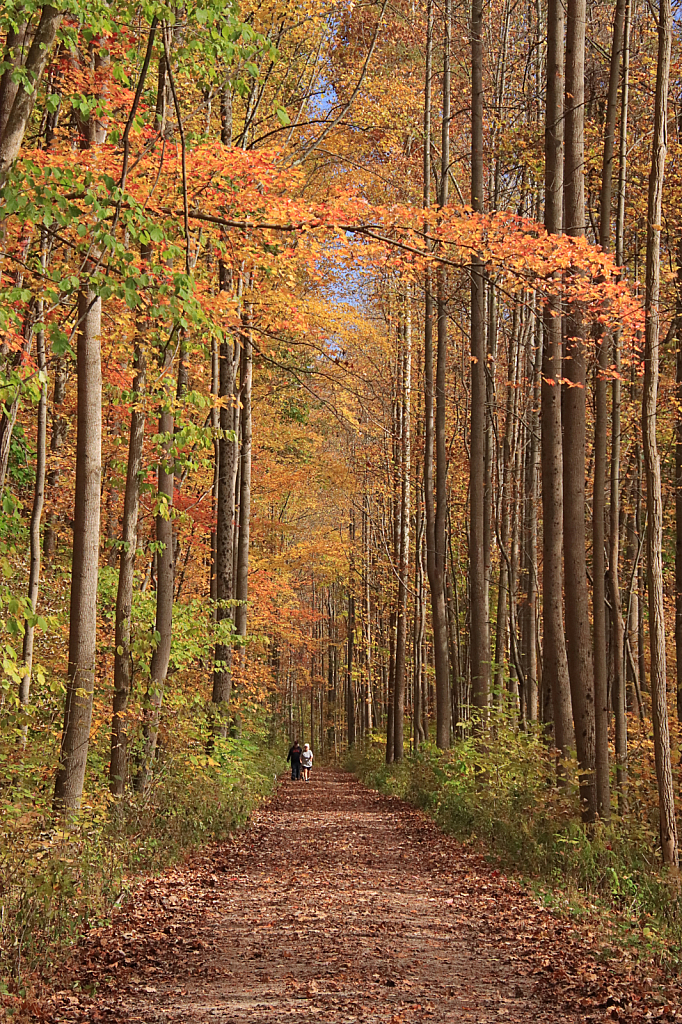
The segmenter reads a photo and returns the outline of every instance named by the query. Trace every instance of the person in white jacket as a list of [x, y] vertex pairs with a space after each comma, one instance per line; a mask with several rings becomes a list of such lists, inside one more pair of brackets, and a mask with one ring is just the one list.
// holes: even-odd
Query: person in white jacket
[[303, 779], [307, 782], [310, 781], [310, 776], [313, 760], [313, 753], [308, 743], [305, 743], [301, 757], [301, 763]]

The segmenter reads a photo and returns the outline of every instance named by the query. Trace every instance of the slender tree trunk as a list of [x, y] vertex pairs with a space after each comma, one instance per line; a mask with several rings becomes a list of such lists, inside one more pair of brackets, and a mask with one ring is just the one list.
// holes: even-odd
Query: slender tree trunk
[[[563, 376], [570, 382], [562, 395], [564, 509], [564, 548], [567, 650], [578, 760], [581, 773], [580, 788], [584, 819], [591, 822], [603, 807], [603, 779], [600, 773], [599, 806], [595, 776], [595, 703], [586, 555], [585, 516], [586, 375], [585, 332], [582, 311], [577, 303], [571, 303], [565, 319], [566, 345]], [[565, 106], [564, 194], [566, 233], [574, 237], [582, 237], [585, 231], [584, 174], [584, 150], [585, 0], [569, 0], [567, 8]]]
[[[28, 595], [32, 613], [36, 612], [40, 582], [41, 560], [40, 526], [44, 501], [46, 457], [48, 380], [45, 353], [45, 340], [44, 329], [41, 323], [37, 332], [36, 344], [38, 368], [42, 377], [37, 419], [36, 448], [36, 469], [33, 504], [30, 525], [30, 561]], [[19, 698], [22, 705], [28, 705], [31, 685], [34, 641], [34, 622], [26, 619], [24, 627], [21, 679], [19, 689]], [[42, 300], [37, 307], [38, 321], [43, 317]], [[45, 261], [43, 257], [43, 269], [45, 269]]]
[[[490, 671], [490, 647], [486, 574], [485, 481], [486, 379], [485, 281], [482, 262], [476, 256], [472, 262], [471, 283], [471, 382], [469, 559], [471, 592], [471, 673], [474, 705], [482, 717], [489, 703]], [[471, 201], [474, 210], [481, 213], [484, 207], [483, 184], [483, 0], [472, 0], [471, 15], [471, 40], [472, 80]]]
[[98, 570], [100, 513], [101, 455], [101, 400], [102, 390], [100, 345], [101, 325], [101, 299], [88, 284], [79, 291], [78, 309], [79, 325], [77, 340], [78, 405], [74, 532], [71, 591], [68, 677], [60, 760], [55, 782], [54, 803], [57, 809], [77, 809], [80, 805], [84, 784], [91, 724], [96, 662]]
[[[555, 743], [564, 756], [569, 756], [574, 749], [571, 699], [563, 619], [563, 465], [561, 441], [561, 387], [562, 367], [561, 304], [558, 298], [551, 296], [545, 308], [541, 395], [541, 462], [543, 525], [543, 614], [544, 626], [543, 675], [551, 681]], [[545, 141], [545, 226], [550, 234], [560, 234], [562, 229], [563, 173], [564, 11], [561, 0], [549, 0], [547, 19], [547, 99]]]
[[[441, 562], [438, 551], [437, 508], [434, 492], [434, 402], [437, 384], [434, 380], [433, 340], [434, 306], [430, 273], [427, 269], [425, 287], [424, 351], [424, 407], [425, 425], [424, 480], [427, 562], [427, 572], [430, 586], [436, 687], [437, 744], [445, 748], [449, 747], [450, 724], [449, 689], [449, 674], [446, 613]], [[430, 153], [431, 41], [433, 22], [432, 4], [429, 8], [431, 16], [427, 23], [427, 52], [428, 56], [425, 97], [425, 131], [424, 170], [424, 206], [430, 205]], [[443, 104], [443, 136], [444, 150], [441, 166], [445, 168], [444, 180], [447, 191], [447, 169], [449, 162], [449, 50], [446, 42]], [[446, 26], [450, 25], [446, 12]]]
[[[623, 652], [625, 635], [619, 574], [620, 512], [621, 387], [620, 375], [621, 367], [620, 332], [616, 331], [613, 336], [613, 361], [616, 370], [612, 385], [611, 497], [610, 542], [610, 592], [613, 615], [613, 634], [614, 668], [613, 699], [615, 722], [615, 747], [619, 810], [622, 815], [628, 810], [627, 785], [627, 735], [626, 690]], [[628, 121], [630, 0], [625, 0], [622, 35], [622, 83], [615, 252], [617, 266], [624, 266], [624, 232]]]
[[[119, 796], [124, 795], [128, 765], [128, 744], [126, 714], [132, 685], [133, 669], [131, 643], [131, 626], [135, 560], [137, 547], [140, 482], [144, 439], [145, 417], [144, 397], [146, 382], [146, 356], [144, 345], [145, 322], [138, 334], [135, 349], [135, 375], [133, 383], [128, 459], [124, 503], [116, 609], [114, 671], [114, 687], [109, 784], [112, 794]], [[142, 249], [143, 261], [149, 258], [149, 249]]]
[[394, 688], [394, 760], [399, 761], [403, 759], [407, 628], [408, 624], [408, 583], [410, 536], [411, 441], [410, 432], [411, 370], [412, 352], [409, 289], [405, 302], [402, 354], [403, 367], [402, 378], [402, 430], [400, 543], [399, 556], [399, 580], [397, 614], [395, 683]]
[[[211, 735], [227, 736], [227, 714], [232, 686], [232, 648], [230, 624], [233, 611], [229, 603], [234, 598], [234, 543], [235, 487], [238, 459], [238, 450], [235, 425], [237, 411], [234, 407], [236, 369], [239, 347], [235, 340], [234, 347], [226, 338], [220, 345], [219, 394], [222, 401], [219, 415], [220, 429], [218, 443], [216, 553], [216, 592], [217, 596], [216, 619], [218, 623], [226, 623], [222, 626], [223, 634], [215, 647], [212, 698], [212, 716]], [[221, 272], [221, 289], [227, 284]]]
[[524, 666], [528, 696], [528, 716], [531, 721], [538, 721], [539, 711], [537, 648], [537, 600], [538, 596], [537, 533], [538, 472], [540, 447], [540, 420], [541, 370], [542, 350], [540, 333], [542, 329], [541, 321], [536, 316], [536, 328], [530, 335], [536, 346], [529, 362], [532, 375], [532, 401], [529, 422], [530, 439], [525, 478], [525, 523], [524, 555], [526, 578], [526, 599], [523, 628]]
[[[606, 641], [605, 495], [608, 427], [607, 376], [610, 360], [610, 334], [600, 330], [597, 348], [595, 446], [595, 463], [593, 487], [593, 643], [595, 710], [595, 750], [597, 801], [597, 810], [602, 819], [610, 816], [609, 762], [608, 731], [609, 726], [608, 683]], [[604, 136], [600, 209], [600, 245], [605, 252], [610, 249], [611, 229], [613, 166], [625, 0], [617, 0], [614, 23]]]
[[[156, 611], [155, 623], [156, 645], [152, 654], [143, 728], [143, 746], [139, 768], [134, 783], [136, 790], [142, 792], [147, 788], [150, 780], [157, 746], [161, 709], [171, 652], [175, 569], [172, 514], [174, 491], [174, 465], [173, 444], [175, 421], [172, 400], [169, 394], [159, 420], [159, 436], [163, 438], [157, 472], [157, 493], [158, 509], [155, 521], [155, 530], [157, 546]], [[169, 370], [172, 356], [169, 348], [163, 368]], [[183, 355], [182, 351], [179, 358], [182, 365]]]
[[349, 590], [348, 597], [348, 622], [347, 655], [346, 691], [347, 713], [347, 725], [348, 747], [353, 747], [356, 742], [356, 727], [354, 681], [353, 677], [355, 626], [355, 600], [353, 595]]
[[648, 199], [645, 309], [646, 316], [642, 413], [642, 427], [648, 515], [647, 546], [651, 664], [651, 691], [655, 757], [658, 787], [661, 843], [664, 864], [678, 866], [678, 851], [667, 703], [665, 634], [662, 558], [662, 539], [663, 513], [660, 464], [656, 436], [659, 369], [660, 303], [660, 242], [662, 218], [662, 196], [666, 154], [666, 130], [672, 35], [672, 14], [670, 0], [659, 0], [658, 53], [652, 158]]
[[250, 525], [251, 485], [252, 439], [252, 391], [253, 361], [250, 323], [251, 309], [247, 309], [241, 356], [241, 387], [240, 391], [242, 432], [240, 458], [241, 462], [239, 514], [239, 528], [235, 598], [240, 602], [236, 608], [236, 632], [245, 638], [247, 630], [247, 613]]

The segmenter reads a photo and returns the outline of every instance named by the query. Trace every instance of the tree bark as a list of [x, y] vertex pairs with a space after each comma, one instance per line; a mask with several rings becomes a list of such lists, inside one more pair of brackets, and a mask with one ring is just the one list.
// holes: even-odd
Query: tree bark
[[[624, 665], [625, 624], [623, 620], [619, 568], [620, 546], [620, 463], [621, 429], [620, 333], [617, 329], [613, 336], [613, 357], [615, 372], [612, 387], [611, 507], [610, 532], [610, 587], [611, 603], [614, 610], [613, 625], [614, 675], [613, 686], [613, 699], [615, 722], [615, 749], [619, 811], [622, 815], [628, 811], [627, 782], [627, 738], [626, 687]], [[615, 240], [615, 258], [618, 266], [624, 266], [624, 247], [625, 199], [628, 123], [630, 0], [625, 0], [622, 33], [622, 82], [617, 205]]]
[[78, 306], [79, 326], [77, 339], [78, 409], [76, 455], [75, 512], [71, 590], [68, 677], [60, 760], [55, 782], [54, 801], [56, 809], [77, 809], [80, 805], [85, 777], [92, 713], [96, 660], [96, 643], [101, 467], [101, 299], [89, 285], [84, 285], [79, 293]]
[[[155, 520], [155, 531], [157, 547], [156, 600], [155, 633], [156, 645], [152, 654], [143, 725], [143, 744], [139, 767], [134, 782], [135, 789], [142, 793], [150, 782], [157, 745], [161, 710], [171, 653], [174, 589], [174, 554], [172, 513], [174, 492], [174, 470], [173, 441], [175, 423], [173, 401], [169, 393], [159, 419], [159, 434], [162, 439], [157, 472], [157, 496], [158, 508]], [[172, 355], [169, 346], [163, 368], [170, 370]]]
[[[569, 306], [565, 320], [566, 347], [564, 362], [564, 376], [569, 383], [562, 393], [564, 511], [564, 549], [567, 649], [583, 814], [586, 821], [592, 821], [603, 805], [598, 806], [595, 773], [595, 702], [586, 554], [585, 510], [586, 381], [585, 328], [581, 307], [575, 302]], [[584, 150], [585, 0], [569, 0], [567, 8], [565, 106], [564, 194], [566, 234], [581, 238], [585, 232], [584, 176]], [[600, 784], [600, 797], [604, 794]]]
[[[471, 281], [471, 414], [470, 437], [470, 498], [469, 551], [471, 598], [470, 614], [471, 620], [471, 675], [474, 707], [478, 710], [482, 721], [489, 702], [490, 674], [490, 654], [489, 619], [486, 578], [485, 480], [486, 374], [485, 282], [482, 262], [476, 256], [472, 262]], [[483, 192], [483, 0], [472, 0], [471, 15], [472, 102], [471, 179], [471, 203], [474, 210], [481, 213], [484, 209]]]
[[252, 435], [252, 388], [253, 366], [252, 344], [250, 330], [250, 310], [247, 309], [241, 356], [241, 382], [240, 397], [242, 409], [241, 414], [242, 431], [240, 461], [241, 459], [239, 517], [239, 527], [235, 597], [239, 603], [236, 608], [236, 632], [245, 638], [247, 629], [247, 614], [251, 489]]
[[[551, 681], [555, 743], [564, 756], [569, 756], [574, 749], [571, 700], [563, 616], [563, 463], [561, 443], [561, 391], [562, 363], [561, 302], [551, 295], [545, 307], [541, 394], [541, 466], [543, 521], [543, 613], [544, 627], [543, 674]], [[545, 227], [550, 234], [560, 234], [562, 229], [563, 172], [564, 11], [561, 0], [549, 0], [547, 19], [547, 95], [545, 141]]]
[[396, 656], [394, 691], [394, 739], [393, 748], [394, 760], [399, 761], [403, 759], [404, 741], [405, 684], [406, 670], [406, 649], [408, 618], [407, 610], [410, 534], [411, 439], [410, 433], [411, 369], [412, 354], [411, 339], [410, 295], [408, 291], [405, 301], [404, 323], [402, 329], [402, 409], [401, 499], [399, 562], [398, 568], [399, 578], [397, 611]]
[[4, 61], [11, 65], [3, 74], [0, 83], [0, 141], [4, 135], [9, 116], [20, 84], [14, 80], [13, 70], [23, 65], [23, 51], [26, 39], [27, 24], [23, 23], [18, 26], [16, 30], [10, 28], [7, 33]]
[[664, 863], [676, 867], [679, 861], [667, 704], [665, 631], [662, 559], [662, 541], [663, 513], [660, 464], [656, 438], [659, 367], [660, 310], [660, 239], [662, 227], [662, 195], [667, 145], [667, 119], [672, 30], [671, 0], [659, 0], [658, 53], [652, 157], [648, 197], [645, 309], [646, 316], [642, 412], [642, 427], [648, 519], [647, 540], [649, 619], [651, 662], [651, 692], [655, 758], [658, 788], [661, 844]]
[[[439, 508], [434, 491], [439, 485], [434, 479], [434, 442], [437, 429], [434, 419], [434, 399], [440, 415], [444, 415], [444, 393], [437, 395], [438, 381], [444, 378], [444, 361], [440, 360], [441, 350], [439, 335], [437, 372], [434, 380], [433, 337], [434, 305], [430, 274], [427, 269], [425, 287], [424, 355], [424, 405], [425, 427], [424, 481], [426, 525], [427, 571], [430, 586], [436, 687], [436, 742], [443, 749], [449, 748], [450, 738], [449, 666], [446, 611], [443, 582], [444, 550], [444, 536], [439, 536], [437, 519]], [[446, 15], [446, 43], [444, 56], [442, 157], [441, 170], [442, 176], [440, 202], [447, 197], [449, 154], [449, 72], [450, 8], [448, 0]], [[425, 170], [429, 159], [428, 151], [431, 140], [427, 137], [425, 141]], [[425, 205], [429, 202], [428, 182], [425, 175]], [[426, 83], [427, 99], [430, 95], [430, 74]], [[446, 343], [446, 324], [443, 316], [443, 339]], [[437, 462], [435, 475], [438, 479], [439, 470]], [[446, 470], [441, 464], [440, 474]]]
[[[114, 689], [109, 778], [110, 791], [118, 797], [125, 793], [128, 763], [128, 746], [126, 713], [132, 685], [133, 670], [131, 644], [131, 624], [135, 560], [137, 548], [140, 480], [144, 439], [145, 417], [144, 395], [146, 384], [146, 355], [144, 347], [144, 324], [137, 335], [135, 349], [135, 374], [132, 391], [132, 404], [119, 571], [116, 607], [114, 668]], [[143, 249], [142, 260], [149, 259], [149, 249]]]
[[42, 9], [40, 20], [24, 64], [25, 77], [18, 86], [0, 142], [0, 189], [4, 186], [13, 164], [19, 154], [25, 130], [35, 102], [41, 77], [48, 59], [64, 12], [46, 4]]
[[[41, 560], [40, 526], [44, 502], [47, 430], [47, 407], [48, 385], [45, 351], [45, 337], [43, 327], [40, 323], [36, 340], [38, 371], [43, 375], [37, 417], [36, 448], [36, 462], [34, 496], [30, 524], [30, 560], [28, 596], [33, 616], [36, 611], [40, 584]], [[19, 689], [19, 697], [21, 705], [28, 706], [31, 686], [34, 640], [34, 622], [26, 619], [24, 627], [21, 679]], [[43, 314], [42, 299], [37, 306], [37, 317], [40, 322]], [[45, 261], [43, 257], [43, 269], [45, 269]]]

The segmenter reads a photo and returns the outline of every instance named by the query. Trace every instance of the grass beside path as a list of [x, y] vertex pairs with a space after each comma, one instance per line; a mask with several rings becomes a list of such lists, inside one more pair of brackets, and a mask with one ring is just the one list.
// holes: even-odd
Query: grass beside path
[[579, 918], [598, 918], [606, 946], [615, 951], [630, 947], [639, 956], [673, 974], [682, 973], [682, 895], [679, 876], [661, 871], [655, 824], [634, 815], [597, 826], [589, 836], [580, 820], [577, 793], [556, 787], [553, 760], [538, 737], [500, 730], [493, 749], [480, 750], [473, 740], [466, 740], [445, 754], [432, 746], [407, 757], [399, 764], [385, 765], [383, 738], [376, 736], [366, 746], [356, 746], [347, 756], [345, 765], [366, 784], [384, 794], [396, 796], [427, 812], [444, 831], [480, 848], [502, 868], [522, 876], [546, 905]]
[[271, 745], [261, 737], [220, 741], [209, 758], [200, 748], [187, 757], [166, 751], [158, 761], [151, 786], [145, 794], [129, 793], [120, 802], [110, 796], [103, 777], [87, 796], [83, 810], [67, 824], [50, 809], [51, 787], [45, 786], [44, 805], [37, 805], [16, 789], [13, 801], [0, 804], [0, 999], [24, 994], [34, 971], [47, 978], [71, 945], [90, 927], [106, 924], [114, 907], [121, 904], [140, 875], [155, 873], [181, 860], [190, 852], [217, 840], [245, 822], [258, 802], [271, 794], [284, 758], [282, 744]]

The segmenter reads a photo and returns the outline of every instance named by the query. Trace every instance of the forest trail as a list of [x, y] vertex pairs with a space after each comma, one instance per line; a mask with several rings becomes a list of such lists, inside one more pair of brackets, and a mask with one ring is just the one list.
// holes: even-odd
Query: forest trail
[[[559, 1012], [552, 994], [552, 976], [570, 970], [571, 946], [566, 923], [542, 910], [520, 887], [492, 869], [482, 857], [443, 835], [428, 818], [397, 800], [383, 798], [344, 772], [318, 768], [309, 784], [282, 781], [275, 796], [257, 812], [248, 828], [161, 877], [145, 880], [110, 928], [95, 929], [82, 941], [61, 981], [64, 988], [40, 1007], [42, 1021], [166, 1022], [174, 1024], [272, 1024], [293, 1018], [347, 1024], [354, 1021], [398, 1022], [555, 1022], [591, 1019]], [[96, 992], [94, 997], [73, 994], [75, 980], [86, 991]]]

